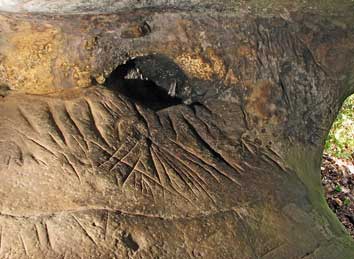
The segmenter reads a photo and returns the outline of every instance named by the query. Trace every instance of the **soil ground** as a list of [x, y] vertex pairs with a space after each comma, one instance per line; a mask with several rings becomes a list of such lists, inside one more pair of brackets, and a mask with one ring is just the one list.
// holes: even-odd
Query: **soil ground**
[[346, 161], [335, 158], [327, 154], [324, 154], [323, 159], [321, 170], [322, 182], [324, 189], [327, 201], [330, 207], [336, 214], [339, 219], [346, 228], [352, 237], [354, 238], [354, 160], [350, 161]]

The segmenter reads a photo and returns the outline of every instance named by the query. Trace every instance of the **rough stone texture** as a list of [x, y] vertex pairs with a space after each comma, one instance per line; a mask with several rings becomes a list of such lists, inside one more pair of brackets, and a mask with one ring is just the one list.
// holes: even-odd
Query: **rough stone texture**
[[[268, 5], [258, 5], [254, 2], [228, 1], [196, 8], [202, 2], [144, 1], [134, 8], [132, 1], [112, 3], [115, 13], [103, 7], [101, 14], [94, 14], [85, 7], [66, 9], [57, 8], [54, 1], [30, 7], [36, 1], [23, 1], [21, 9], [45, 12], [40, 14], [12, 14], [3, 12], [0, 17], [0, 195], [0, 258], [314, 258], [354, 258], [354, 244], [324, 200], [320, 182], [320, 165], [323, 142], [343, 100], [354, 91], [353, 76], [354, 41], [351, 0], [333, 6], [325, 1], [309, 6], [296, 1], [266, 1]], [[66, 11], [86, 14], [66, 15]], [[56, 15], [47, 14], [51, 10], [58, 10]]]
[[225, 3], [221, 4], [214, 0], [183, 0], [179, 1], [175, 0], [122, 0], [118, 1], [106, 0], [92, 0], [90, 1], [84, 0], [10, 0], [0, 0], [0, 9], [9, 12], [18, 12], [51, 13], [55, 14], [72, 13], [91, 13], [95, 14], [102, 13], [112, 13], [123, 10], [142, 8], [164, 8], [168, 7], [183, 8], [200, 7], [210, 5], [230, 6], [232, 2], [225, 5]]

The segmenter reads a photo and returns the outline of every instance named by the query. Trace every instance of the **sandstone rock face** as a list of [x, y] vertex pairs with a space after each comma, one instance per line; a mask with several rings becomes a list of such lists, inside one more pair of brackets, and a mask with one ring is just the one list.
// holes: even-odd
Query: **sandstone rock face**
[[263, 258], [354, 258], [354, 244], [325, 203], [320, 184], [320, 166], [322, 147], [328, 131], [344, 98], [354, 92], [353, 71], [354, 40], [350, 0], [336, 6], [320, 4], [304, 5], [295, 1], [270, 1], [268, 8], [254, 2], [230, 1], [117, 1], [33, 1], [0, 1], [0, 106], [0, 258]]
[[63, 14], [68, 14], [73, 13], [77, 14], [88, 13], [94, 14], [105, 13], [113, 13], [118, 11], [141, 8], [164, 8], [168, 7], [177, 8], [185, 8], [206, 6], [211, 4], [215, 5], [216, 4], [224, 7], [229, 5], [232, 3], [219, 3], [214, 0], [181, 0], [183, 1], [171, 0], [127, 0], [116, 1], [108, 0], [93, 0], [89, 1], [83, 0], [29, 0], [0, 0], [0, 10], [8, 12], [21, 12], [40, 13]]

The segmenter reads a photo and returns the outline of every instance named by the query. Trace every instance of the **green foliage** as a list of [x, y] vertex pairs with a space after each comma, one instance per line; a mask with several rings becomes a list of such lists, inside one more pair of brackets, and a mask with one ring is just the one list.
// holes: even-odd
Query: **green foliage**
[[340, 193], [342, 190], [341, 186], [339, 185], [337, 185], [335, 189], [336, 192]]
[[333, 125], [331, 130], [327, 138], [325, 147], [325, 151], [331, 155], [340, 158], [347, 159], [354, 158], [354, 95], [353, 95], [347, 99], [344, 104], [336, 120]]
[[349, 206], [351, 202], [350, 199], [346, 197], [343, 203], [345, 206]]

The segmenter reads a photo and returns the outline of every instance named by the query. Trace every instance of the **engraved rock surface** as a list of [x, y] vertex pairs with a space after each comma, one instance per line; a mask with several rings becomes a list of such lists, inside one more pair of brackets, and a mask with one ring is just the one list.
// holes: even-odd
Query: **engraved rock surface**
[[354, 243], [327, 206], [322, 193], [320, 181], [321, 154], [325, 138], [344, 98], [354, 92], [353, 73], [354, 41], [352, 17], [353, 3], [348, 0], [337, 6], [322, 3], [301, 4], [296, 1], [270, 1], [268, 7], [249, 1], [206, 1], [69, 1], [33, 1], [0, 1], [0, 199], [0, 258], [238, 258], [333, 258], [346, 259], [354, 257]]

